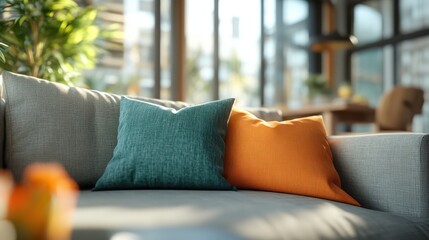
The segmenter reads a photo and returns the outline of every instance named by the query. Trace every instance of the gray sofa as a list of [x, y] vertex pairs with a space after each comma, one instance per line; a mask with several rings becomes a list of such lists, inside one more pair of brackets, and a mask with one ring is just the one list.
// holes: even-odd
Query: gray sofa
[[[7, 72], [3, 72], [0, 82], [1, 107], [0, 112], [0, 154], [2, 167], [11, 170], [15, 177], [19, 178], [25, 166], [34, 161], [60, 161], [82, 188], [73, 221], [73, 239], [429, 239], [429, 135], [416, 133], [398, 133], [352, 136], [337, 136], [329, 138], [334, 157], [334, 163], [341, 177], [343, 189], [361, 203], [361, 207], [316, 198], [287, 194], [258, 191], [131, 190], [94, 192], [90, 190], [101, 175], [112, 155], [116, 142], [120, 96], [65, 86]], [[186, 103], [144, 99], [175, 108], [182, 108]], [[275, 119], [279, 117], [277, 112], [255, 111], [263, 118]]]

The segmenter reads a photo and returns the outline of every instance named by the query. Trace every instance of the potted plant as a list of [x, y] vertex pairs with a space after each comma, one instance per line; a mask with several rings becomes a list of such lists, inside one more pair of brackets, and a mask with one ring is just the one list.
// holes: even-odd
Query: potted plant
[[38, 77], [52, 81], [65, 83], [71, 86], [77, 79], [81, 70], [94, 67], [98, 50], [95, 42], [100, 35], [100, 29], [94, 23], [97, 12], [94, 7], [80, 7], [74, 0], [5, 0], [0, 2], [0, 43], [0, 69]]
[[305, 85], [307, 86], [308, 90], [308, 96], [310, 101], [315, 102], [320, 101], [324, 101], [329, 98], [332, 92], [332, 91], [328, 86], [327, 80], [323, 75], [319, 74], [310, 74], [306, 80], [305, 81]]

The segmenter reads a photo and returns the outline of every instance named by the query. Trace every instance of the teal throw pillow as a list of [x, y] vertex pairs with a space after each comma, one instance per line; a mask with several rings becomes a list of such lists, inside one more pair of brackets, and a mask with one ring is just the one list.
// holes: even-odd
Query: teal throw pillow
[[108, 164], [102, 176], [97, 182], [93, 190], [138, 189], [210, 189], [225, 190], [234, 188], [225, 179], [222, 174], [225, 148], [225, 138], [227, 125], [234, 99], [226, 99], [188, 107], [177, 110], [154, 104], [122, 97], [120, 104], [120, 112], [118, 134], [118, 141], [111, 160]]

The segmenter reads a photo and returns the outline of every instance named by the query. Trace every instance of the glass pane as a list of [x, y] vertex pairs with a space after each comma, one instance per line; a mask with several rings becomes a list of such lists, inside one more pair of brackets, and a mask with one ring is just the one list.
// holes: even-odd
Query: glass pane
[[380, 0], [374, 1], [368, 1], [357, 5], [354, 9], [354, 35], [359, 39], [358, 44], [362, 44], [382, 39], [383, 38], [392, 36], [393, 31], [392, 4], [393, 1], [389, 0]]
[[400, 31], [406, 33], [422, 29], [423, 28], [429, 26], [429, 1], [425, 0], [400, 0]]
[[406, 41], [399, 45], [399, 56], [400, 62], [399, 67], [400, 85], [421, 87], [425, 92], [425, 103], [423, 106], [423, 114], [415, 116], [413, 120], [413, 131], [422, 132], [429, 132], [429, 68], [427, 67], [429, 63], [429, 37]]
[[307, 26], [308, 14], [308, 2], [299, 0], [287, 0], [283, 2], [283, 7], [282, 18], [283, 22], [276, 22], [276, 9], [279, 9], [278, 1], [273, 0], [269, 1], [265, 1], [265, 29], [266, 33], [265, 40], [266, 79], [265, 84], [265, 106], [290, 105], [300, 105], [302, 101], [303, 92], [303, 83], [308, 74], [308, 55], [306, 47], [309, 41], [309, 35]]
[[213, 66], [213, 0], [186, 0], [186, 27], [187, 49], [186, 55], [187, 59], [186, 70], [186, 100], [195, 103], [199, 103], [212, 100]]
[[161, 93], [160, 95], [162, 99], [171, 99], [171, 86], [170, 65], [170, 39], [171, 25], [170, 0], [161, 0], [161, 36], [160, 51], [161, 81]]
[[[92, 89], [122, 94], [126, 93], [125, 88], [122, 83], [122, 67], [124, 63], [123, 58], [124, 48], [122, 36], [117, 36], [100, 46], [106, 51], [99, 55], [99, 59], [95, 68], [83, 72], [83, 83], [85, 87]], [[103, 29], [114, 24], [116, 27], [115, 32], [123, 33], [124, 29], [124, 7], [123, 3], [118, 3], [113, 0], [104, 0], [106, 1], [97, 0], [92, 3], [97, 6], [102, 5], [103, 7], [98, 12], [96, 20], [96, 24]]]
[[378, 103], [379, 99], [383, 93], [383, 67], [383, 49], [377, 48], [379, 49], [374, 49], [358, 52], [352, 55], [352, 78], [354, 94], [363, 97], [368, 100], [369, 104], [374, 107], [376, 107]]
[[[303, 92], [305, 88], [304, 83], [305, 80], [308, 75], [308, 53], [305, 47], [309, 42], [309, 36], [307, 20], [308, 19], [309, 9], [308, 2], [300, 0], [285, 0], [284, 16], [284, 23], [285, 27], [284, 32], [285, 39], [284, 44], [284, 53], [285, 65], [283, 70], [283, 74], [285, 83], [285, 90], [287, 104], [290, 106], [300, 106], [305, 100], [305, 95]], [[287, 20], [294, 16], [300, 16], [293, 18], [296, 20], [294, 21]], [[292, 15], [289, 17], [286, 15]]]
[[[105, 25], [113, 23], [121, 26], [123, 30], [123, 43], [115, 43], [122, 46], [103, 59], [102, 66], [98, 65], [95, 69], [85, 73], [86, 82], [88, 87], [103, 91], [113, 92], [119, 94], [125, 94], [138, 96], [153, 97], [154, 93], [154, 41], [154, 27], [155, 21], [153, 0], [125, 0], [121, 3], [113, 0], [95, 2], [96, 6], [105, 7], [111, 12], [103, 18]], [[170, 79], [169, 65], [170, 31], [170, 0], [161, 0], [161, 98], [170, 98], [170, 88], [171, 84]]]
[[275, 96], [276, 87], [275, 76], [276, 48], [275, 41], [275, 34], [276, 28], [275, 17], [276, 7], [275, 0], [264, 0], [264, 17], [265, 39], [264, 37], [265, 45], [264, 57], [265, 59], [265, 77], [264, 98], [265, 96], [264, 102], [266, 106], [274, 106], [277, 104]]
[[137, 1], [127, 0], [124, 3], [124, 64], [122, 68], [123, 72], [123, 83], [127, 90], [127, 94], [134, 95], [145, 96], [149, 97], [153, 96], [154, 77], [153, 70], [153, 43], [154, 19], [153, 0], [141, 0]]
[[284, 3], [284, 8], [283, 10], [284, 14], [283, 13], [284, 19], [283, 17], [285, 25], [291, 25], [302, 21], [308, 18], [308, 3], [307, 1], [299, 0], [285, 0]]
[[306, 101], [305, 86], [304, 82], [308, 75], [308, 52], [302, 49], [290, 47], [285, 47], [285, 55], [286, 63], [284, 71], [285, 80], [286, 84], [285, 89], [286, 87], [287, 104], [292, 107], [295, 107], [301, 105]]
[[[219, 23], [220, 45], [220, 98], [235, 97], [238, 105], [247, 106], [258, 106], [260, 102], [259, 97], [259, 66], [260, 58], [259, 54], [260, 28], [260, 1], [232, 0], [220, 0], [219, 5], [220, 25]], [[242, 9], [245, 5], [245, 10]]]
[[[354, 96], [368, 101], [368, 104], [373, 107], [377, 106], [381, 96], [383, 96], [385, 81], [389, 81], [392, 82], [392, 79], [387, 79], [386, 70], [392, 71], [392, 66], [391, 61], [388, 60], [391, 54], [391, 49], [376, 48], [378, 49], [372, 49], [355, 53], [352, 56], [352, 79]], [[373, 131], [373, 126], [369, 124], [354, 124], [352, 127], [352, 131], [357, 132], [369, 132]]]

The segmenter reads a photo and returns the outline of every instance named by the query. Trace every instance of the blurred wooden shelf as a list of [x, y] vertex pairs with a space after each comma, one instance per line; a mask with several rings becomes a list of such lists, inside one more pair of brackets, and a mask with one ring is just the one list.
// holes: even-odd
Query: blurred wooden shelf
[[322, 115], [326, 126], [327, 134], [330, 135], [336, 135], [336, 127], [338, 123], [352, 124], [363, 123], [369, 123], [371, 124], [375, 122], [375, 109], [372, 107], [367, 105], [345, 102], [333, 102], [331, 103], [324, 103], [312, 105], [304, 105], [300, 107], [295, 108], [285, 107], [281, 107], [282, 113], [282, 118], [285, 120], [290, 120], [296, 118], [311, 116], [316, 115]]

